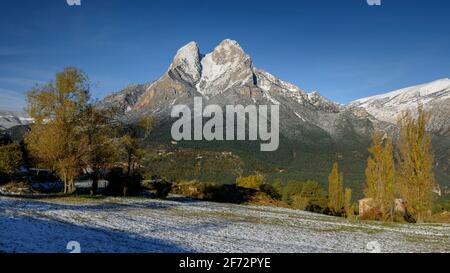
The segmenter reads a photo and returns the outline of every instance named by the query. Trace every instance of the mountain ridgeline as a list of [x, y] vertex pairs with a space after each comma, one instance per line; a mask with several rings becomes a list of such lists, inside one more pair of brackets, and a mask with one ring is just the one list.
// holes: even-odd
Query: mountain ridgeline
[[27, 125], [33, 122], [33, 121], [31, 118], [30, 119], [26, 113], [18, 112], [4, 111], [0, 111], [0, 130], [6, 130], [16, 126]]
[[[287, 179], [316, 179], [324, 182], [334, 160], [348, 161], [348, 177], [359, 184], [362, 179], [361, 172], [350, 171], [354, 167], [355, 156], [362, 168], [365, 163], [366, 149], [374, 126], [366, 117], [362, 117], [340, 105], [324, 98], [318, 93], [308, 93], [299, 88], [255, 67], [251, 59], [236, 41], [224, 40], [210, 53], [202, 55], [197, 44], [192, 42], [181, 48], [177, 53], [171, 65], [160, 79], [149, 84], [133, 86], [106, 98], [102, 104], [107, 107], [116, 106], [124, 116], [132, 121], [144, 116], [153, 116], [157, 122], [157, 127], [150, 142], [160, 144], [161, 153], [172, 151], [171, 157], [154, 158], [154, 164], [149, 163], [150, 168], [155, 168], [162, 174], [179, 178], [229, 182], [233, 182], [236, 175], [236, 170], [216, 170], [212, 165], [209, 172], [206, 168], [207, 163], [202, 161], [212, 160], [219, 165], [223, 164], [235, 167], [234, 164], [227, 164], [223, 155], [229, 153], [239, 158], [241, 163], [239, 169], [242, 173], [263, 172], [272, 177], [282, 176]], [[170, 117], [172, 106], [177, 104], [192, 105], [194, 96], [202, 96], [204, 105], [214, 104], [219, 105], [224, 109], [226, 105], [269, 105], [278, 104], [280, 108], [280, 146], [277, 152], [265, 153], [259, 151], [259, 143], [246, 141], [221, 142], [191, 141], [181, 142], [176, 145], [171, 144], [170, 128], [173, 121]], [[176, 173], [174, 169], [184, 172], [190, 168], [195, 169], [200, 164], [203, 169], [186, 177]], [[213, 152], [216, 158], [208, 158], [201, 151]], [[172, 159], [177, 155], [185, 158], [191, 156], [193, 160]], [[188, 166], [179, 167], [184, 161]], [[167, 170], [161, 169], [167, 163]], [[178, 168], [169, 167], [175, 163]]]
[[[236, 176], [260, 172], [266, 174], [269, 180], [280, 178], [286, 181], [314, 179], [324, 184], [334, 161], [339, 161], [345, 176], [346, 184], [354, 188], [357, 195], [361, 195], [364, 182], [364, 171], [368, 155], [367, 151], [373, 132], [379, 129], [395, 131], [396, 118], [405, 110], [414, 110], [420, 101], [434, 114], [430, 128], [435, 135], [437, 156], [436, 170], [438, 179], [443, 185], [448, 185], [450, 175], [448, 159], [450, 158], [449, 116], [450, 80], [446, 79], [383, 96], [358, 100], [347, 105], [341, 105], [326, 99], [316, 92], [309, 93], [292, 84], [279, 79], [273, 75], [254, 66], [251, 58], [235, 40], [223, 40], [210, 54], [202, 55], [197, 44], [192, 42], [179, 49], [171, 65], [161, 78], [148, 84], [130, 86], [120, 92], [108, 96], [100, 103], [104, 107], [117, 107], [123, 117], [133, 121], [145, 116], [153, 116], [157, 125], [149, 141], [149, 147], [158, 147], [148, 151], [148, 167], [150, 172], [174, 179], [196, 179], [207, 181], [233, 182]], [[177, 143], [171, 141], [170, 129], [173, 122], [169, 115], [174, 104], [182, 104], [192, 106], [194, 96], [202, 96], [204, 105], [220, 105], [224, 110], [226, 105], [271, 105], [276, 104], [280, 106], [280, 147], [276, 152], [259, 152], [259, 143], [248, 141], [184, 141]]]
[[[361, 197], [365, 179], [364, 172], [368, 156], [368, 150], [373, 133], [378, 130], [388, 131], [395, 136], [397, 132], [396, 121], [403, 111], [416, 110], [420, 103], [432, 116], [428, 129], [433, 133], [433, 142], [436, 164], [435, 169], [438, 182], [443, 186], [450, 187], [450, 79], [444, 79], [372, 97], [362, 99], [343, 105], [328, 100], [316, 92], [309, 93], [296, 86], [254, 66], [251, 58], [235, 40], [223, 40], [211, 53], [203, 55], [194, 41], [179, 49], [167, 71], [157, 80], [145, 84], [131, 85], [119, 92], [111, 94], [98, 104], [103, 108], [117, 108], [120, 118], [133, 123], [144, 117], [153, 117], [156, 125], [152, 134], [147, 140], [148, 146], [145, 168], [149, 175], [159, 175], [172, 180], [197, 180], [210, 182], [233, 183], [238, 176], [259, 173], [265, 174], [269, 182], [279, 178], [285, 181], [314, 179], [325, 185], [333, 163], [338, 160], [345, 177], [345, 186], [353, 188], [356, 197]], [[203, 105], [220, 105], [224, 110], [226, 105], [279, 105], [280, 135], [280, 146], [276, 152], [260, 152], [260, 141], [189, 141], [173, 142], [171, 135], [171, 127], [174, 121], [170, 116], [173, 106], [181, 104], [193, 107], [194, 97], [203, 97]], [[11, 114], [0, 115], [0, 130], [31, 122], [25, 118], [18, 118]]]

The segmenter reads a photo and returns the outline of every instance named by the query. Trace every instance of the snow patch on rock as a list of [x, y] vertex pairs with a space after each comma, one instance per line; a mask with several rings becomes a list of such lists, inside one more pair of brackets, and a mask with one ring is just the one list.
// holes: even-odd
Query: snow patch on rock
[[252, 64], [252, 60], [244, 51], [239, 44], [235, 41], [227, 39], [220, 43], [214, 50], [214, 51], [206, 55], [201, 61], [202, 69], [202, 73], [200, 81], [196, 85], [198, 91], [203, 94], [208, 95], [221, 93], [233, 87], [243, 86], [248, 83], [252, 82], [253, 77]]
[[200, 58], [199, 48], [196, 42], [191, 42], [179, 49], [172, 63], [169, 68], [169, 71], [173, 71], [177, 74], [184, 80], [190, 83], [195, 84], [200, 80], [202, 69]]

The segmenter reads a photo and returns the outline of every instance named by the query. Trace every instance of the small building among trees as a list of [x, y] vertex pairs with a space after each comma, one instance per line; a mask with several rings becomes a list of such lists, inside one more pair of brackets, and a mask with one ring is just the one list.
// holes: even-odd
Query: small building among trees
[[[371, 198], [366, 198], [359, 200], [359, 216], [364, 219], [367, 218], [372, 218], [373, 214], [377, 214], [378, 209], [375, 204], [374, 200]], [[394, 202], [394, 214], [396, 214], [401, 215], [406, 217], [407, 215], [407, 207], [406, 203], [403, 199], [397, 198]], [[369, 215], [370, 213], [370, 217], [368, 217]]]

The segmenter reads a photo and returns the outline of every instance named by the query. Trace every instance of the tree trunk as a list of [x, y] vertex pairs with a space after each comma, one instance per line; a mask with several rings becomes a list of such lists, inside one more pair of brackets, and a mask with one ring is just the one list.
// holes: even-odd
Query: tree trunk
[[126, 197], [128, 192], [128, 183], [127, 181], [124, 185], [123, 190], [123, 196]]
[[68, 184], [67, 189], [68, 187], [66, 194], [71, 194], [75, 193], [76, 190], [74, 180], [73, 178], [72, 178], [68, 180]]
[[92, 184], [91, 193], [92, 197], [93, 195], [97, 195], [98, 189], [98, 178], [99, 176], [97, 171], [94, 171], [93, 175], [92, 176]]
[[128, 165], [127, 176], [129, 177], [131, 176], [131, 172], [132, 168], [131, 170], [132, 160], [132, 153], [133, 153], [131, 149], [128, 153]]
[[65, 178], [63, 182], [64, 182], [64, 194], [68, 194], [70, 191], [70, 184], [69, 180]]

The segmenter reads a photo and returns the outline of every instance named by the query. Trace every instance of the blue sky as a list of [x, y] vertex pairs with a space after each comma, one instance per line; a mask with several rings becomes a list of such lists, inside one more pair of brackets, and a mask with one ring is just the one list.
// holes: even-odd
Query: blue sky
[[24, 107], [24, 94], [36, 83], [44, 83], [51, 79], [56, 72], [67, 66], [77, 66], [87, 73], [93, 83], [93, 95], [99, 99], [132, 83], [145, 83], [158, 78], [165, 72], [178, 48], [193, 40], [199, 43], [202, 53], [210, 52], [224, 38], [236, 39], [253, 59], [255, 65], [308, 91], [317, 91], [335, 101], [346, 103], [355, 99], [450, 76], [450, 0], [382, 0], [382, 6], [370, 6], [363, 0], [258, 1], [254, 0], [203, 1], [199, 0], [182, 1], [96, 0], [81, 0], [82, 6], [76, 7], [67, 5], [66, 0], [14, 0], [1, 2], [0, 12], [0, 110], [16, 110]]

